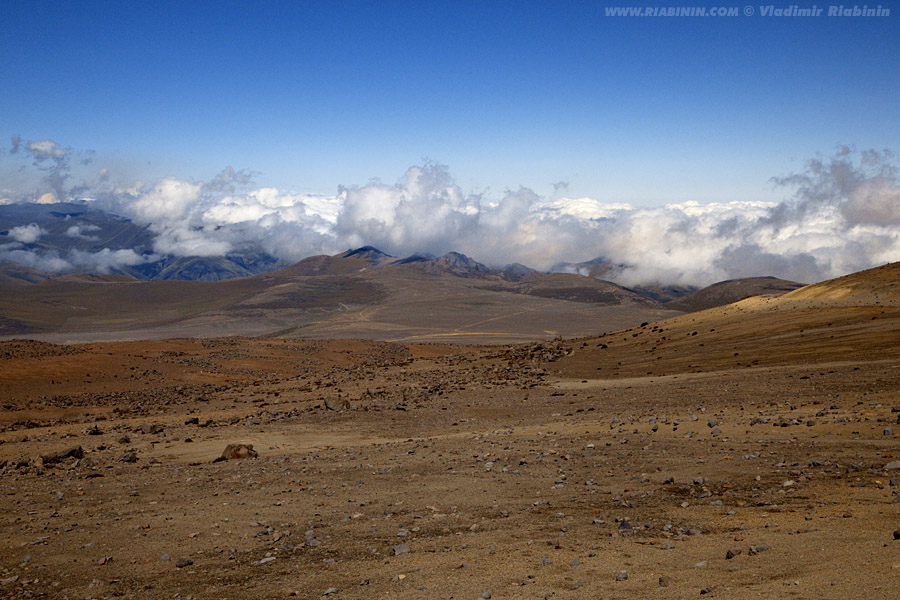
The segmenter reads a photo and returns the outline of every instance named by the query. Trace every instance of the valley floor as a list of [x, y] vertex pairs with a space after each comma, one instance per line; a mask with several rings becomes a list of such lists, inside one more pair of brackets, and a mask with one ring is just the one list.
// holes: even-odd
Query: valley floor
[[[0, 342], [0, 539], [0, 596], [7, 598], [648, 598], [896, 598], [900, 576], [899, 503], [900, 372], [894, 359], [846, 359], [691, 372], [595, 379], [569, 376], [559, 360], [580, 346], [577, 341], [490, 348], [347, 341], [227, 339], [56, 346], [34, 342]], [[252, 444], [259, 457], [213, 463], [229, 443]]]

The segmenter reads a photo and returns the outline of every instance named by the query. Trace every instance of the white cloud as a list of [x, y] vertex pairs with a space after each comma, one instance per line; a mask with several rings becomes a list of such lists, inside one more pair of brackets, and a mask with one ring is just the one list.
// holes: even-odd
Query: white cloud
[[813, 159], [804, 172], [778, 179], [779, 183], [796, 189], [794, 198], [784, 202], [680, 203], [654, 208], [635, 208], [626, 204], [602, 203], [589, 198], [543, 201], [527, 188], [507, 193], [499, 202], [487, 202], [476, 196], [465, 196], [442, 167], [432, 165], [411, 169], [397, 186], [376, 183], [342, 191], [344, 206], [335, 230], [339, 238], [350, 240], [352, 245], [372, 244], [401, 255], [423, 250], [438, 254], [455, 249], [492, 264], [519, 262], [544, 270], [556, 262], [576, 262], [602, 256], [622, 268], [611, 276], [623, 284], [675, 283], [700, 285], [731, 278], [755, 275], [773, 275], [805, 281], [820, 280], [900, 258], [900, 205], [892, 154], [885, 152], [856, 153], [842, 148], [834, 157]]
[[[857, 152], [844, 147], [830, 157], [815, 157], [803, 171], [773, 180], [794, 193], [786, 202], [680, 203], [645, 209], [586, 197], [546, 199], [523, 187], [492, 198], [466, 192], [457, 184], [446, 167], [432, 163], [412, 167], [395, 183], [372, 182], [363, 186], [341, 186], [334, 197], [297, 194], [265, 186], [251, 188], [249, 174], [228, 168], [206, 183], [167, 177], [148, 185], [119, 183], [105, 170], [89, 187], [97, 205], [146, 226], [154, 237], [153, 250], [160, 255], [211, 256], [261, 249], [287, 262], [315, 254], [329, 254], [368, 244], [400, 257], [420, 252], [438, 255], [455, 249], [491, 266], [517, 262], [544, 270], [559, 262], [578, 262], [604, 256], [616, 269], [609, 277], [625, 284], [702, 284], [749, 275], [772, 275], [810, 282], [900, 259], [900, 196], [895, 155], [886, 151]], [[68, 151], [49, 141], [28, 143], [29, 155], [56, 162], [58, 174], [39, 193], [71, 198], [71, 188], [62, 189]], [[137, 259], [134, 255], [66, 256], [56, 259], [74, 265], [101, 265]], [[30, 244], [43, 233], [35, 224], [18, 227], [12, 240]], [[66, 232], [71, 238], [89, 236], [91, 229], [75, 225]], [[3, 197], [25, 197], [25, 193], [4, 190]], [[5, 252], [25, 252], [20, 248], [6, 247]]]
[[32, 249], [25, 249], [20, 242], [0, 245], [0, 262], [15, 262], [43, 272], [55, 274], [78, 272], [111, 273], [125, 266], [132, 266], [159, 260], [159, 256], [150, 254], [141, 256], [132, 249], [111, 250], [106, 247], [98, 252], [89, 252], [73, 249], [61, 256], [58, 252], [52, 250]]
[[154, 251], [161, 254], [171, 254], [175, 256], [199, 256], [203, 257], [222, 256], [230, 252], [233, 248], [230, 242], [216, 235], [216, 231], [203, 228], [177, 227], [167, 227], [161, 229], [153, 244]]
[[14, 262], [43, 272], [56, 273], [65, 272], [71, 270], [72, 266], [69, 262], [59, 257], [58, 253], [50, 252], [42, 252], [23, 249], [20, 244], [16, 243], [0, 245], [0, 263], [5, 262]]
[[203, 223], [220, 225], [253, 222], [275, 215], [278, 222], [299, 223], [321, 220], [334, 225], [341, 205], [336, 199], [317, 196], [306, 196], [280, 192], [277, 188], [261, 188], [242, 195], [224, 197], [205, 210], [202, 216]]
[[378, 182], [362, 187], [346, 187], [341, 189], [338, 197], [342, 205], [334, 227], [335, 234], [349, 246], [374, 245], [392, 253], [413, 248], [417, 251], [453, 251], [453, 242], [464, 237], [478, 216], [479, 197], [466, 197], [453, 181], [445, 167], [433, 163], [421, 167], [416, 166], [409, 169], [398, 184], [388, 185]]
[[9, 230], [9, 237], [19, 242], [26, 244], [30, 244], [36, 242], [41, 236], [46, 234], [47, 232], [35, 223], [30, 223], [32, 224], [15, 227]]
[[[26, 147], [27, 152], [31, 154], [37, 161], [41, 162], [48, 159], [57, 160], [64, 158], [68, 153], [67, 149], [59, 147], [56, 142], [49, 140], [43, 140], [39, 141], [31, 141], [27, 142]], [[16, 147], [15, 142], [13, 147]]]
[[143, 224], [153, 224], [163, 222], [176, 222], [183, 218], [187, 212], [200, 198], [202, 185], [194, 184], [172, 177], [168, 177], [158, 180], [153, 187], [139, 195], [137, 199], [125, 206], [136, 220]]
[[100, 227], [90, 224], [83, 225], [74, 225], [69, 227], [66, 232], [66, 236], [73, 238], [94, 241], [98, 240], [98, 236], [87, 235], [87, 232], [98, 231]]
[[138, 254], [132, 249], [111, 250], [106, 247], [100, 251], [93, 253], [76, 250], [71, 251], [68, 258], [72, 269], [104, 273], [110, 273], [124, 266], [133, 266], [159, 259], [159, 256]]
[[848, 222], [856, 224], [900, 224], [900, 187], [887, 178], [877, 178], [863, 183], [851, 192], [843, 210]]
[[591, 198], [585, 197], [581, 198], [562, 198], [541, 205], [539, 210], [544, 213], [557, 216], [566, 215], [582, 219], [596, 219], [611, 218], [625, 211], [630, 211], [634, 208], [628, 203], [603, 203]]

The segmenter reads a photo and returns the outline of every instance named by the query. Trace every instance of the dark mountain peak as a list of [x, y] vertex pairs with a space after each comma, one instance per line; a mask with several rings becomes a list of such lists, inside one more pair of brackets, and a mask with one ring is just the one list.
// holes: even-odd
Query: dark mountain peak
[[391, 266], [412, 266], [426, 273], [437, 275], [447, 274], [459, 277], [472, 277], [481, 278], [488, 277], [492, 272], [489, 268], [461, 253], [452, 251], [436, 258], [427, 254], [417, 254], [391, 262]]
[[488, 272], [489, 270], [486, 266], [478, 262], [463, 254], [457, 252], [451, 251], [440, 257], [436, 261], [451, 268], [477, 272]]
[[371, 263], [376, 264], [383, 262], [386, 259], [394, 258], [394, 257], [372, 246], [367, 245], [356, 249], [352, 249], [338, 255], [339, 258], [357, 258], [365, 260]]
[[539, 272], [519, 263], [514, 263], [505, 266], [498, 271], [501, 278], [507, 281], [516, 282], [521, 281]]
[[189, 256], [175, 258], [164, 265], [160, 272], [155, 275], [153, 279], [162, 280], [214, 281], [249, 276], [250, 272], [224, 257], [205, 257]]
[[493, 274], [489, 268], [465, 255], [457, 252], [448, 252], [448, 253], [434, 260], [433, 263], [435, 270], [440, 273], [444, 273], [466, 278], [485, 278]]

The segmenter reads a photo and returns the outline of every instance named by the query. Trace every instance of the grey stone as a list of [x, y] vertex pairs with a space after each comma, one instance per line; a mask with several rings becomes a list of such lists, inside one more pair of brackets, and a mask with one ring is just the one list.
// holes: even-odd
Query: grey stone
[[409, 553], [411, 551], [409, 544], [404, 543], [393, 546], [393, 553], [395, 556]]

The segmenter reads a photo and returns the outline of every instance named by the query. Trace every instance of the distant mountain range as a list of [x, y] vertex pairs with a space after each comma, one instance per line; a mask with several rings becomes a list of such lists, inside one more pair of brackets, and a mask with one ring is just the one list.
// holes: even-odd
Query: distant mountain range
[[[20, 255], [38, 261], [33, 274], [25, 277], [52, 277], [40, 268], [38, 257], [57, 256], [64, 260], [74, 253], [94, 254], [109, 251], [131, 250], [141, 260], [134, 264], [103, 264], [102, 272], [125, 275], [140, 280], [172, 280], [217, 281], [238, 277], [244, 277], [274, 270], [288, 264], [256, 248], [245, 248], [239, 253], [213, 257], [157, 255], [153, 248], [154, 233], [128, 219], [81, 204], [70, 203], [40, 204], [0, 204], [0, 262], [12, 262], [2, 251], [4, 244], [9, 250], [13, 245]], [[19, 241], [14, 234], [14, 229], [33, 226], [41, 233], [36, 239]], [[76, 263], [67, 272], [98, 271]]]
[[[576, 323], [584, 327], [606, 327], [591, 320], [601, 313], [621, 325], [667, 314], [697, 311], [758, 295], [778, 296], [802, 286], [798, 283], [767, 277], [727, 281], [702, 289], [672, 286], [626, 288], [601, 278], [622, 268], [601, 258], [581, 263], [562, 263], [546, 274], [517, 263], [494, 269], [455, 251], [437, 257], [423, 254], [397, 258], [369, 245], [332, 256], [313, 256], [289, 265], [257, 249], [220, 257], [158, 256], [153, 249], [154, 233], [126, 219], [76, 204], [0, 206], [0, 303], [0, 335], [62, 331], [117, 331], [149, 327], [175, 335], [188, 321], [200, 334], [230, 333], [271, 335], [303, 327], [307, 336], [342, 324], [364, 337], [388, 338], [399, 330], [427, 335], [450, 331], [455, 335], [471, 335], [466, 324], [483, 312], [496, 325], [511, 319], [510, 315], [529, 315], [530, 323], [504, 326], [507, 341], [519, 335], [542, 336], [549, 332], [577, 333]], [[129, 265], [79, 270], [77, 262], [62, 276], [40, 269], [40, 261], [25, 264], [34, 257], [102, 256], [119, 250], [137, 258]], [[374, 306], [385, 322], [375, 328], [371, 317]], [[357, 321], [346, 325], [351, 313]], [[357, 319], [368, 319], [364, 328]], [[481, 332], [488, 337], [501, 333]]]
[[[313, 256], [279, 270], [218, 281], [142, 281], [123, 275], [70, 274], [45, 279], [13, 263], [0, 268], [0, 338], [26, 337], [55, 342], [186, 337], [255, 336], [321, 338], [354, 338], [408, 341], [499, 343], [591, 335], [683, 314], [689, 305], [676, 310], [650, 297], [606, 281], [568, 273], [545, 273], [519, 268], [491, 269], [457, 252], [431, 258], [420, 256], [398, 259], [373, 248], [361, 248], [333, 256]], [[728, 293], [716, 293], [715, 299], [723, 303], [748, 296], [759, 287], [743, 287], [739, 281], [724, 287]]]
[[[143, 281], [218, 281], [267, 273], [290, 265], [258, 248], [248, 247], [224, 256], [177, 256], [156, 254], [153, 247], [154, 233], [126, 218], [83, 204], [72, 203], [38, 204], [0, 204], [0, 283], [10, 285], [17, 281], [34, 282], [56, 277], [62, 269], [41, 268], [43, 264], [37, 257], [59, 257], [64, 260], [73, 253], [81, 256], [112, 251], [131, 251], [134, 257], [133, 264], [102, 262], [81, 264], [76, 261], [61, 272], [121, 275]], [[534, 280], [540, 272], [521, 264], [490, 268], [460, 253], [451, 252], [439, 257], [421, 254], [396, 258], [369, 245], [342, 253], [341, 258], [361, 258], [373, 267], [410, 266], [429, 274], [519, 282], [518, 293], [547, 293], [547, 286], [535, 288]], [[760, 293], [783, 292], [798, 286], [792, 282], [781, 284], [770, 278], [771, 287], [733, 284], [715, 291], [723, 298], [708, 299], [702, 296], [678, 305], [678, 310], [696, 310], [710, 302], [714, 304], [722, 299], [746, 297], [758, 288]], [[602, 281], [624, 267], [599, 256], [593, 260], [577, 263], [559, 263], [550, 268], [550, 273], [580, 275]], [[677, 301], [699, 290], [694, 286], [641, 286], [630, 291], [659, 303]], [[593, 291], [585, 291], [581, 283], [568, 293], [571, 298], [597, 297], [599, 289], [612, 284], [587, 284]], [[13, 234], [24, 227], [32, 227], [41, 233], [30, 238]], [[566, 287], [558, 277], [549, 288], [560, 290]]]

